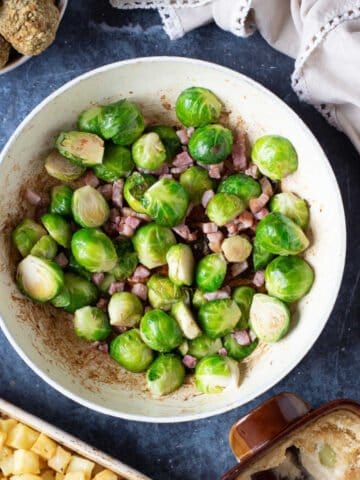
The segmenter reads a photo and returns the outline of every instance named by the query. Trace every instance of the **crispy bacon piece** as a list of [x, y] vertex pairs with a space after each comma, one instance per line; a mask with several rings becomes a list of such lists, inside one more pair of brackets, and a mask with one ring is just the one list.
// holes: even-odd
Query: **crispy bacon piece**
[[125, 283], [123, 282], [115, 281], [111, 283], [108, 290], [109, 295], [113, 295], [114, 293], [123, 291], [125, 286]]
[[100, 181], [99, 180], [92, 171], [93, 170], [87, 170], [85, 174], [79, 180], [85, 185], [91, 186], [91, 187], [95, 188], [99, 186], [100, 185]]
[[259, 172], [258, 167], [256, 165], [252, 164], [250, 164], [248, 168], [245, 170], [245, 174], [249, 176], [251, 176], [256, 179], [258, 178]]
[[141, 283], [135, 283], [132, 287], [131, 292], [139, 297], [141, 300], [146, 301], [147, 299], [148, 290], [147, 286]]
[[266, 208], [262, 208], [262, 209], [255, 213], [254, 216], [257, 220], [261, 220], [264, 217], [269, 213], [269, 210]]
[[122, 207], [123, 205], [123, 193], [124, 181], [123, 179], [119, 179], [113, 183], [112, 198], [112, 203], [117, 207]]
[[190, 355], [185, 355], [182, 360], [182, 363], [188, 368], [193, 369], [195, 368], [197, 363], [197, 359], [194, 357]]
[[104, 273], [100, 272], [96, 273], [95, 272], [92, 276], [92, 280], [95, 285], [98, 286], [101, 284], [104, 279]]
[[135, 283], [136, 281], [136, 283], [145, 281], [150, 275], [151, 273], [145, 266], [141, 265], [139, 265], [135, 270], [132, 275], [128, 280]]
[[254, 198], [250, 199], [249, 204], [250, 209], [253, 214], [255, 214], [261, 210], [268, 202], [270, 197], [263, 193], [257, 198]]
[[264, 284], [265, 279], [264, 276], [264, 271], [262, 270], [258, 270], [255, 274], [253, 278], [253, 284], [258, 287], [262, 287]]
[[232, 277], [235, 277], [239, 275], [245, 271], [249, 266], [247, 261], [242, 261], [244, 262], [234, 263], [232, 264], [230, 268], [231, 273]]
[[266, 177], [263, 177], [260, 179], [260, 183], [262, 188], [262, 192], [268, 196], [270, 199], [273, 195], [273, 188], [271, 182]]
[[57, 255], [56, 255], [54, 259], [57, 264], [62, 268], [64, 268], [68, 265], [69, 261], [66, 255], [62, 252], [61, 252]]
[[228, 290], [222, 289], [214, 292], [212, 292], [204, 293], [204, 298], [205, 298], [209, 301], [215, 300], [218, 299], [222, 299], [229, 298], [230, 296], [230, 292], [229, 294]]
[[243, 330], [239, 330], [234, 332], [232, 335], [239, 345], [245, 346], [250, 344], [251, 343], [251, 339], [248, 331], [244, 329]]
[[218, 354], [222, 356], [227, 356], [228, 352], [227, 352], [226, 348], [223, 347], [219, 349]]
[[106, 200], [111, 200], [112, 196], [113, 187], [112, 184], [108, 183], [103, 185], [102, 185], [97, 188], [97, 191], [103, 195]]
[[173, 162], [173, 166], [176, 167], [187, 167], [191, 165], [193, 165], [193, 160], [186, 150], [184, 150], [184, 151], [176, 155], [176, 156]]
[[101, 297], [100, 297], [96, 305], [99, 308], [106, 311], [109, 301], [107, 298]]
[[213, 252], [217, 253], [221, 251], [221, 244], [224, 238], [223, 232], [219, 231], [218, 232], [206, 234], [209, 242], [209, 247]]
[[233, 147], [231, 155], [233, 162], [234, 170], [239, 171], [246, 169], [248, 164], [246, 154], [246, 137], [244, 132], [239, 132]]
[[210, 233], [214, 233], [218, 231], [218, 228], [216, 224], [212, 222], [207, 222], [209, 223], [202, 223], [201, 225], [203, 233], [207, 234]]
[[41, 195], [34, 191], [29, 188], [28, 187], [25, 191], [24, 196], [25, 200], [30, 204], [36, 206], [40, 204], [41, 202]]
[[124, 218], [124, 223], [129, 226], [134, 230], [136, 230], [141, 223], [141, 219], [138, 218], [134, 216], [129, 216]]

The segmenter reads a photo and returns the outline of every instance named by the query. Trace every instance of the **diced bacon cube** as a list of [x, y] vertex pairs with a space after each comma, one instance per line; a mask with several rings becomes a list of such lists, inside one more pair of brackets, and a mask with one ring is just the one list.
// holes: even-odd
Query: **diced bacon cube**
[[118, 207], [122, 207], [123, 205], [123, 193], [124, 181], [123, 179], [119, 179], [113, 183], [112, 200], [113, 204]]
[[142, 300], [145, 301], [147, 300], [147, 296], [148, 290], [147, 286], [141, 283], [135, 283], [132, 287], [131, 292], [136, 295]]
[[204, 208], [206, 208], [208, 204], [211, 199], [215, 194], [213, 190], [209, 190], [205, 191], [202, 197], [201, 202]]
[[253, 278], [253, 284], [258, 287], [260, 287], [264, 285], [265, 278], [264, 277], [264, 271], [262, 270], [258, 270], [255, 274]]
[[188, 368], [193, 369], [195, 368], [197, 363], [197, 359], [194, 357], [190, 355], [185, 355], [182, 360], [182, 363]]
[[262, 208], [262, 209], [255, 213], [254, 216], [257, 220], [261, 220], [264, 217], [269, 213], [269, 210], [266, 208]]
[[245, 346], [250, 344], [251, 343], [251, 339], [248, 331], [244, 329], [243, 330], [239, 330], [234, 332], [232, 335], [239, 345]]
[[273, 188], [271, 183], [267, 177], [263, 177], [260, 179], [260, 183], [262, 188], [262, 192], [268, 196], [270, 199], [273, 195]]
[[125, 284], [124, 282], [120, 282], [116, 281], [111, 283], [109, 288], [108, 291], [109, 295], [113, 295], [114, 293], [123, 291], [125, 286]]
[[214, 233], [218, 231], [218, 228], [216, 224], [212, 222], [207, 222], [209, 223], [204, 223], [201, 225], [203, 233], [207, 234], [210, 233]]
[[257, 198], [254, 198], [250, 199], [249, 204], [250, 209], [253, 214], [254, 214], [260, 211], [268, 202], [270, 197], [267, 195], [263, 193]]

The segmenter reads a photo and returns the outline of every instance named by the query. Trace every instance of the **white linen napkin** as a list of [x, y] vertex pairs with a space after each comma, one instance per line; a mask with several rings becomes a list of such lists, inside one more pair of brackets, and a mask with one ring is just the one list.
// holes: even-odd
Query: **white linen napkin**
[[319, 110], [328, 121], [341, 131], [346, 133], [360, 153], [360, 0], [109, 0], [113, 6], [124, 9], [139, 8], [158, 8], [165, 30], [171, 39], [176, 39], [193, 29], [214, 20], [218, 26], [238, 36], [245, 37], [250, 35], [257, 29], [270, 45], [295, 59], [295, 67], [292, 77], [292, 86], [300, 99], [309, 103]]

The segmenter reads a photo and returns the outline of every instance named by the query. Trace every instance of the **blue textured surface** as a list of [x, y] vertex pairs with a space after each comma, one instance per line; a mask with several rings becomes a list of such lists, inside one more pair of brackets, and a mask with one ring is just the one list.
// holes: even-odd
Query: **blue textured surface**
[[359, 330], [360, 190], [360, 158], [345, 136], [330, 127], [314, 109], [299, 102], [291, 89], [289, 79], [294, 61], [274, 51], [257, 34], [246, 40], [238, 39], [211, 24], [172, 43], [163, 32], [158, 15], [153, 12], [120, 12], [112, 9], [105, 1], [79, 0], [71, 2], [55, 42], [45, 53], [5, 76], [0, 77], [0, 147], [2, 147], [20, 121], [46, 96], [67, 81], [93, 68], [122, 59], [153, 55], [181, 55], [213, 61], [243, 73], [265, 85], [294, 109], [311, 129], [322, 145], [334, 169], [341, 188], [347, 216], [348, 238], [347, 264], [341, 290], [334, 310], [324, 331], [314, 347], [297, 368], [271, 391], [244, 407], [216, 417], [191, 423], [168, 425], [143, 424], [119, 420], [91, 412], [67, 399], [44, 383], [23, 363], [0, 332], [0, 396], [57, 425], [150, 475], [155, 479], [173, 480], [215, 479], [234, 463], [227, 440], [228, 431], [232, 423], [251, 408], [273, 394], [286, 390], [299, 393], [315, 406], [338, 397], [351, 397], [360, 401], [359, 382]]

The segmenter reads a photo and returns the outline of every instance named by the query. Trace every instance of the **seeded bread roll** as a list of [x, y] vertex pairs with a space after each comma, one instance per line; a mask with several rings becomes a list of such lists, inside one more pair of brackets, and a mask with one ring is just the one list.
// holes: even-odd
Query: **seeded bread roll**
[[9, 57], [11, 46], [0, 34], [0, 68], [4, 67], [7, 64]]
[[24, 55], [37, 55], [47, 48], [53, 42], [59, 23], [59, 11], [55, 5], [53, 0], [5, 0], [0, 3], [0, 34], [20, 53]]

